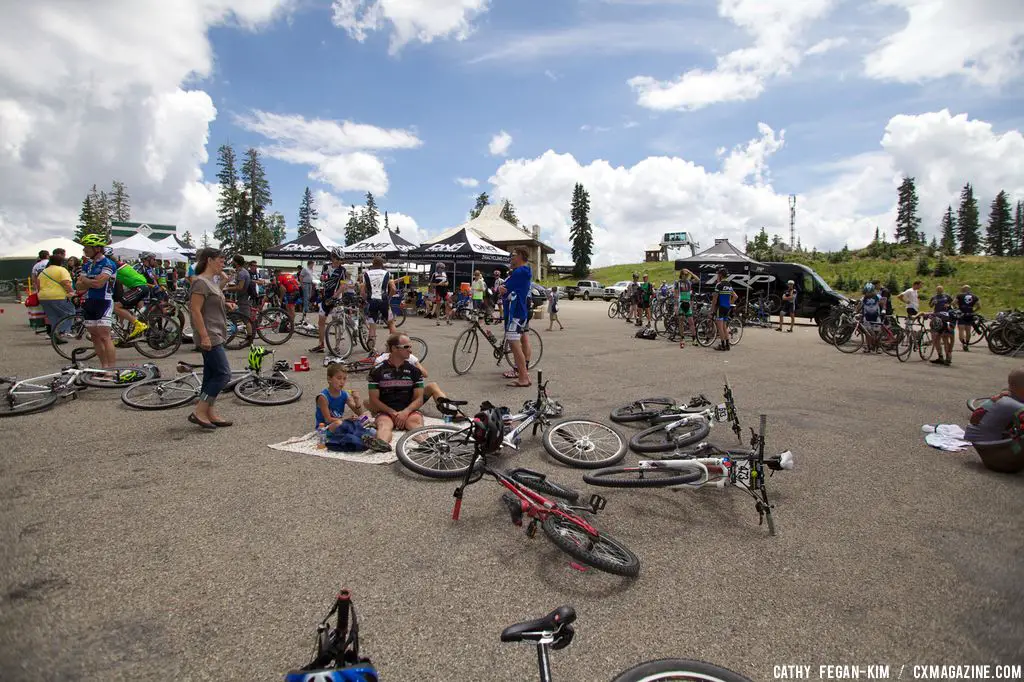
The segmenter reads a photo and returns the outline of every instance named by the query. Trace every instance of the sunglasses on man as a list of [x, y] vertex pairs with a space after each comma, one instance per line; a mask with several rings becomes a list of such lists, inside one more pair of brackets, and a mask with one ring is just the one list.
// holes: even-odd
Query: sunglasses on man
[[414, 347], [410, 344], [405, 344], [403, 345], [396, 345], [392, 348], [406, 350], [410, 350]]

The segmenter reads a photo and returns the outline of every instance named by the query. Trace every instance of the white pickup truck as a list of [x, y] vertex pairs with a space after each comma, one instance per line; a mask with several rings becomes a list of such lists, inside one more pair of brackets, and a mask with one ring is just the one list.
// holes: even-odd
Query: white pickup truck
[[604, 289], [599, 282], [591, 280], [581, 280], [574, 286], [565, 287], [566, 296], [569, 300], [573, 300], [576, 296], [588, 301], [593, 298], [604, 298]]

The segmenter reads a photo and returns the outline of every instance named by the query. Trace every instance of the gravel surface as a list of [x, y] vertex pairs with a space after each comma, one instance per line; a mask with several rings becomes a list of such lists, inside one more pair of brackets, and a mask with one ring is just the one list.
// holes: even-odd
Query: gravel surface
[[[866, 355], [846, 356], [820, 342], [813, 327], [791, 334], [753, 328], [730, 354], [637, 339], [622, 320], [608, 320], [604, 302], [564, 301], [562, 315], [567, 331], [546, 332], [547, 320], [534, 322], [546, 342], [540, 369], [568, 414], [606, 420], [611, 408], [643, 396], [719, 395], [727, 373], [745, 426], [767, 413], [769, 450], [793, 450], [798, 468], [769, 479], [779, 535], [769, 538], [750, 498], [737, 491], [610, 490], [598, 524], [641, 556], [641, 576], [634, 581], [577, 569], [539, 533], [533, 541], [509, 523], [496, 485], [488, 480], [468, 489], [460, 522], [450, 521], [454, 483], [421, 480], [400, 467], [350, 463], [271, 450], [266, 445], [311, 430], [314, 396], [326, 383], [316, 355], [312, 372], [292, 374], [306, 393], [295, 405], [260, 408], [226, 397], [219, 405], [234, 427], [207, 432], [185, 422], [190, 408], [144, 413], [123, 406], [116, 390], [90, 389], [47, 412], [3, 420], [0, 485], [0, 678], [5, 680], [152, 679], [272, 680], [306, 661], [317, 623], [339, 587], [352, 589], [359, 614], [363, 652], [374, 659], [385, 680], [535, 680], [534, 650], [497, 641], [502, 627], [571, 603], [579, 613], [577, 637], [569, 648], [552, 654], [555, 678], [565, 682], [598, 681], [642, 660], [669, 656], [707, 659], [764, 681], [779, 664], [851, 664], [904, 664], [1021, 662], [1024, 658], [1024, 538], [1024, 478], [985, 471], [973, 452], [943, 453], [923, 444], [921, 424], [965, 421], [964, 399], [999, 391], [1015, 361], [978, 349], [955, 354], [952, 368]], [[464, 325], [442, 326], [417, 318], [404, 327], [431, 345], [425, 364], [451, 396], [517, 407], [534, 393], [509, 388], [483, 356], [469, 374], [458, 378], [451, 368], [452, 341]], [[63, 361], [26, 326], [24, 310], [10, 304], [0, 318], [0, 374], [28, 376], [62, 367]], [[578, 470], [563, 467], [546, 456], [539, 438], [527, 435], [521, 453], [504, 456], [503, 464], [536, 468], [588, 493]], [[296, 361], [314, 343], [296, 336], [275, 357]], [[731, 432], [716, 428], [712, 441], [735, 444]], [[158, 362], [165, 375], [173, 373], [173, 359]], [[354, 374], [349, 384], [365, 390], [365, 378]], [[183, 349], [177, 356], [199, 362], [199, 355]], [[142, 361], [133, 351], [121, 360]]]

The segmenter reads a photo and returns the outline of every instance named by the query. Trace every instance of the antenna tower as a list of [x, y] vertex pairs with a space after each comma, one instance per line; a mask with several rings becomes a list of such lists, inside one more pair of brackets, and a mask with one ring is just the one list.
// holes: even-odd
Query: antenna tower
[[797, 198], [795, 194], [791, 194], [789, 197], [790, 215], [790, 246], [791, 250], [795, 250], [796, 244], [795, 228], [796, 202]]

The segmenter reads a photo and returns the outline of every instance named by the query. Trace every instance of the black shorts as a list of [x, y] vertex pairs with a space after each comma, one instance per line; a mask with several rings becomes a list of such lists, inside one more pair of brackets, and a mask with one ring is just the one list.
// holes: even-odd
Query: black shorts
[[105, 299], [87, 299], [83, 301], [82, 308], [83, 321], [85, 326], [98, 326], [111, 327], [113, 305], [112, 301]]
[[648, 310], [651, 306], [651, 301], [647, 299], [640, 299], [639, 304], [639, 308], [643, 310]]
[[442, 301], [446, 301], [449, 291], [449, 287], [445, 286], [438, 286], [434, 288], [438, 300]]
[[149, 287], [141, 286], [125, 290], [124, 289], [119, 300], [115, 286], [114, 300], [119, 302], [127, 309], [132, 309], [147, 296]]
[[911, 307], [907, 307], [907, 314], [912, 317], [918, 315], [919, 311], [915, 308]]
[[391, 319], [391, 310], [388, 302], [378, 299], [370, 299], [367, 304], [366, 311], [367, 321], [373, 324], [387, 324]]
[[973, 326], [975, 321], [975, 317], [973, 313], [962, 313], [956, 322], [957, 326]]
[[338, 302], [336, 298], [329, 298], [323, 297], [319, 303], [319, 314], [326, 317], [330, 315], [332, 310]]
[[692, 310], [690, 301], [679, 301], [679, 316], [692, 317]]
[[781, 310], [783, 314], [787, 314], [792, 315], [794, 312], [794, 306], [792, 302], [788, 301], [783, 301]]

